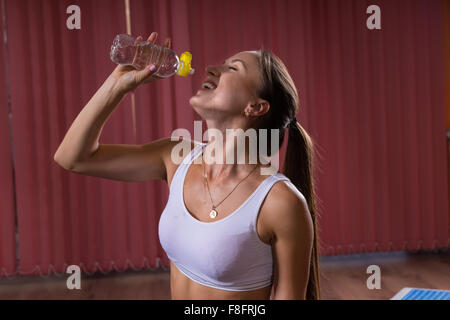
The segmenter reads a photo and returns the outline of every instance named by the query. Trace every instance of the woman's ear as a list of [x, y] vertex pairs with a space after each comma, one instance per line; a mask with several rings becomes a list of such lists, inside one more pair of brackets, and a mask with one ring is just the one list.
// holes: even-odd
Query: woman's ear
[[247, 117], [249, 116], [256, 117], [261, 116], [268, 112], [270, 108], [270, 104], [265, 100], [261, 100], [257, 102], [252, 104], [248, 104], [246, 108], [244, 109], [244, 113]]
[[269, 111], [270, 107], [270, 105], [268, 101], [264, 100], [259, 100], [254, 107], [253, 112], [255, 116], [261, 116], [265, 114]]

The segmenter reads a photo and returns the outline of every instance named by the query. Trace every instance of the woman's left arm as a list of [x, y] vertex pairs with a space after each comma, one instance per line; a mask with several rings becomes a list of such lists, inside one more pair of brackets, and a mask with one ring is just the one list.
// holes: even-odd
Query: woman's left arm
[[305, 198], [295, 189], [290, 188], [285, 185], [276, 191], [265, 209], [271, 212], [265, 216], [272, 232], [272, 249], [274, 260], [274, 279], [271, 299], [276, 300], [292, 300], [305, 299], [307, 286], [309, 275], [310, 263], [314, 237], [314, 231], [312, 219]]

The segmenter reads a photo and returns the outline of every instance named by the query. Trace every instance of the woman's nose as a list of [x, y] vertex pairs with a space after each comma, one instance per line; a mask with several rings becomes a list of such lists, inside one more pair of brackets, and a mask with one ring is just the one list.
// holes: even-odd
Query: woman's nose
[[215, 66], [207, 66], [205, 70], [206, 74], [209, 74], [217, 77], [218, 76], [219, 76], [220, 71], [218, 70], [220, 69]]

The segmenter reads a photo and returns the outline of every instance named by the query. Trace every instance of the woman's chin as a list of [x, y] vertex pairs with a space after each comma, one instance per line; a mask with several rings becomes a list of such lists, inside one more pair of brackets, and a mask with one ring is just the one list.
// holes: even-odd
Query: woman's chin
[[197, 108], [195, 107], [200, 107], [202, 105], [201, 101], [201, 97], [199, 97], [198, 93], [194, 95], [189, 99], [189, 103], [192, 107]]
[[193, 107], [195, 107], [196, 103], [195, 104], [196, 100], [196, 95], [192, 96], [189, 100], [189, 104]]

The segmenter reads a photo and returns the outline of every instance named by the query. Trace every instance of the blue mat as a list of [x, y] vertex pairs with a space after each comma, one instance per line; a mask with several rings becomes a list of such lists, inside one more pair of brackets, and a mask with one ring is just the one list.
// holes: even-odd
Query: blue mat
[[392, 300], [450, 300], [450, 291], [444, 290], [418, 289], [420, 288], [404, 288], [399, 292], [395, 296], [390, 299]]

